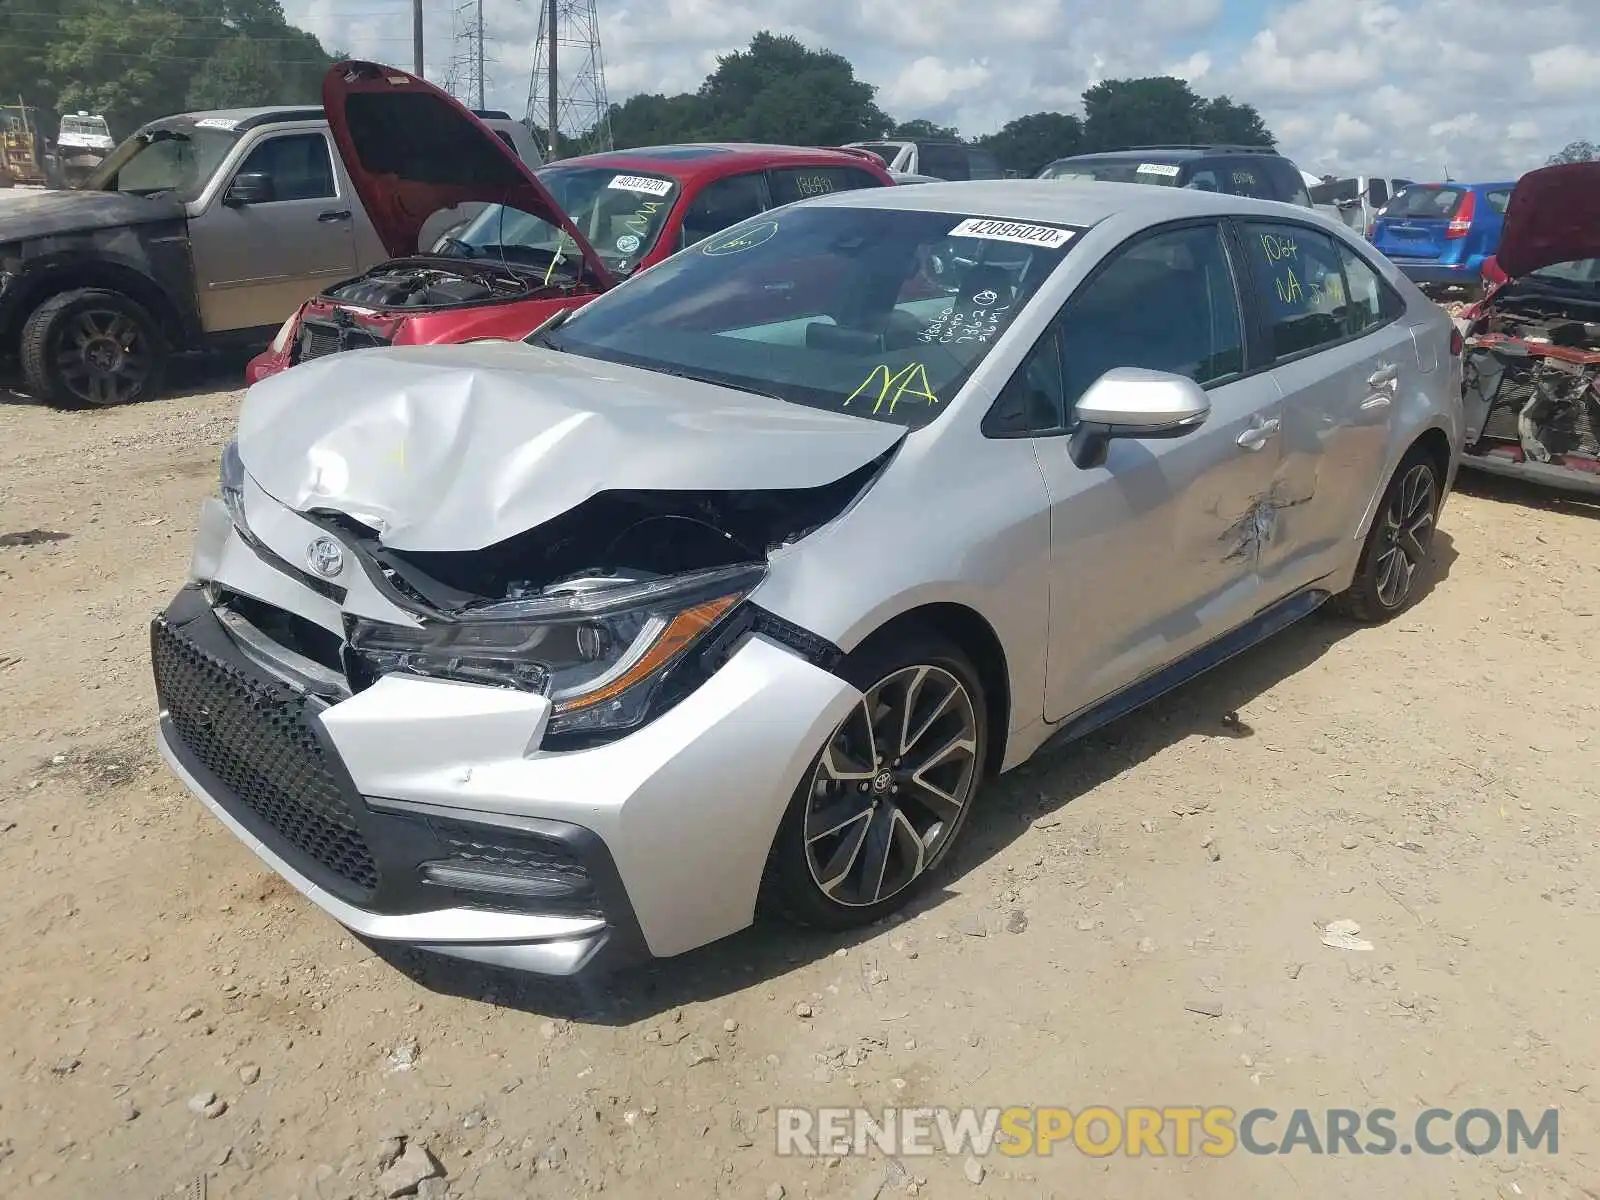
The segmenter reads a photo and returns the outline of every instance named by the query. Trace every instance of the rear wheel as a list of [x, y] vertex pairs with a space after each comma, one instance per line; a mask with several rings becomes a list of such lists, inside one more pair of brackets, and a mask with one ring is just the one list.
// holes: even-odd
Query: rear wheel
[[1436, 464], [1424, 451], [1413, 450], [1401, 464], [1384, 495], [1366, 540], [1352, 587], [1338, 598], [1339, 607], [1349, 616], [1364, 623], [1379, 623], [1401, 612], [1414, 595], [1416, 580], [1426, 565], [1435, 531], [1441, 491]]
[[988, 735], [984, 695], [976, 672], [959, 649], [941, 637], [915, 635], [864, 648], [840, 670], [864, 695], [829, 736], [792, 800], [774, 844], [768, 875], [768, 897], [784, 914], [802, 923], [840, 930], [868, 924], [905, 905], [928, 881], [964, 827], [983, 774]]
[[29, 391], [48, 403], [62, 407], [107, 407], [153, 397], [160, 391], [169, 349], [158, 323], [142, 305], [118, 292], [84, 288], [53, 296], [32, 313], [24, 327], [21, 342], [22, 367]]

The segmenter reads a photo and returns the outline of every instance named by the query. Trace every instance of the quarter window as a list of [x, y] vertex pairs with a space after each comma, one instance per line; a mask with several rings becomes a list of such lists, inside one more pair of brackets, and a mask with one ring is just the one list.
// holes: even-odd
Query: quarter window
[[326, 138], [320, 133], [277, 136], [261, 143], [251, 150], [238, 174], [259, 173], [269, 175], [273, 184], [275, 201], [286, 201], [331, 198], [336, 196], [333, 169]]
[[1339, 250], [1344, 272], [1349, 303], [1346, 324], [1347, 332], [1353, 337], [1385, 322], [1385, 288], [1376, 271], [1358, 254], [1341, 243]]
[[1071, 405], [1105, 372], [1117, 366], [1140, 367], [1188, 376], [1204, 385], [1223, 380], [1243, 370], [1242, 321], [1232, 272], [1220, 227], [1207, 224], [1153, 234], [1122, 250], [1067, 304], [1062, 325], [1062, 352], [1066, 405]]
[[1504, 215], [1508, 207], [1511, 194], [1509, 190], [1499, 189], [1487, 192], [1485, 196], [1486, 202], [1497, 215]]
[[1043, 434], [1063, 430], [1068, 425], [1061, 355], [1059, 323], [1055, 323], [1039, 340], [1003, 388], [982, 424], [982, 432], [989, 437], [1005, 437]]
[[1332, 237], [1302, 226], [1249, 221], [1242, 228], [1258, 296], [1267, 319], [1274, 355], [1281, 359], [1312, 351], [1347, 337], [1346, 316], [1347, 303], [1340, 253]]

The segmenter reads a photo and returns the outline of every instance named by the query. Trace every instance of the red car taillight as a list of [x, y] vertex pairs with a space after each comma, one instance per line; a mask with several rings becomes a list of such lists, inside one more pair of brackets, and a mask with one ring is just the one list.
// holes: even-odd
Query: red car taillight
[[1449, 344], [1451, 356], [1458, 359], [1464, 352], [1464, 339], [1460, 328], [1452, 325]]
[[1457, 239], [1466, 237], [1470, 229], [1475, 211], [1476, 199], [1475, 193], [1469, 191], [1465, 195], [1456, 215], [1450, 222], [1445, 236], [1449, 239]]

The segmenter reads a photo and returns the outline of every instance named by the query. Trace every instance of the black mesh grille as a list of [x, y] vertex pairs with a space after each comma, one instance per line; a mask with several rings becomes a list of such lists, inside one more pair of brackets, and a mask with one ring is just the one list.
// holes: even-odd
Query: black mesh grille
[[311, 726], [313, 702], [284, 683], [254, 679], [210, 655], [162, 622], [157, 622], [151, 648], [157, 692], [183, 745], [243, 804], [294, 850], [316, 862], [367, 898], [379, 884], [376, 863]]
[[298, 361], [303, 362], [345, 350], [389, 346], [391, 341], [359, 326], [342, 327], [330, 322], [307, 320], [302, 322], [299, 342]]

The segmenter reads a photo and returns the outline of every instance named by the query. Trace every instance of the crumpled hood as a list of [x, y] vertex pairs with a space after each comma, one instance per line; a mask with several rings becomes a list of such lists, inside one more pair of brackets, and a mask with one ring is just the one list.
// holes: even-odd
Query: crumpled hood
[[183, 220], [186, 215], [183, 202], [169, 195], [144, 197], [127, 193], [74, 190], [15, 191], [0, 197], [0, 243], [77, 233], [170, 220]]
[[593, 279], [605, 288], [616, 282], [593, 248], [529, 167], [469, 110], [439, 88], [402, 70], [355, 60], [336, 63], [324, 76], [322, 91], [324, 108], [339, 155], [389, 256], [410, 257], [427, 251], [418, 243], [426, 221], [438, 211], [468, 203], [502, 204], [541, 218], [564, 230], [578, 249]]
[[1583, 162], [1544, 167], [1525, 174], [1516, 183], [1507, 209], [1501, 239], [1495, 255], [1497, 263], [1507, 275], [1514, 278], [1562, 262], [1600, 257], [1600, 162]]
[[453, 551], [481, 549], [541, 524], [600, 492], [612, 490], [766, 490], [820, 486], [836, 481], [893, 447], [906, 433], [900, 426], [816, 409], [638, 369], [512, 343], [360, 350], [309, 362], [257, 384], [247, 393], [238, 426], [241, 462], [265, 492], [297, 511], [333, 509], [378, 530], [384, 546], [409, 551]]

